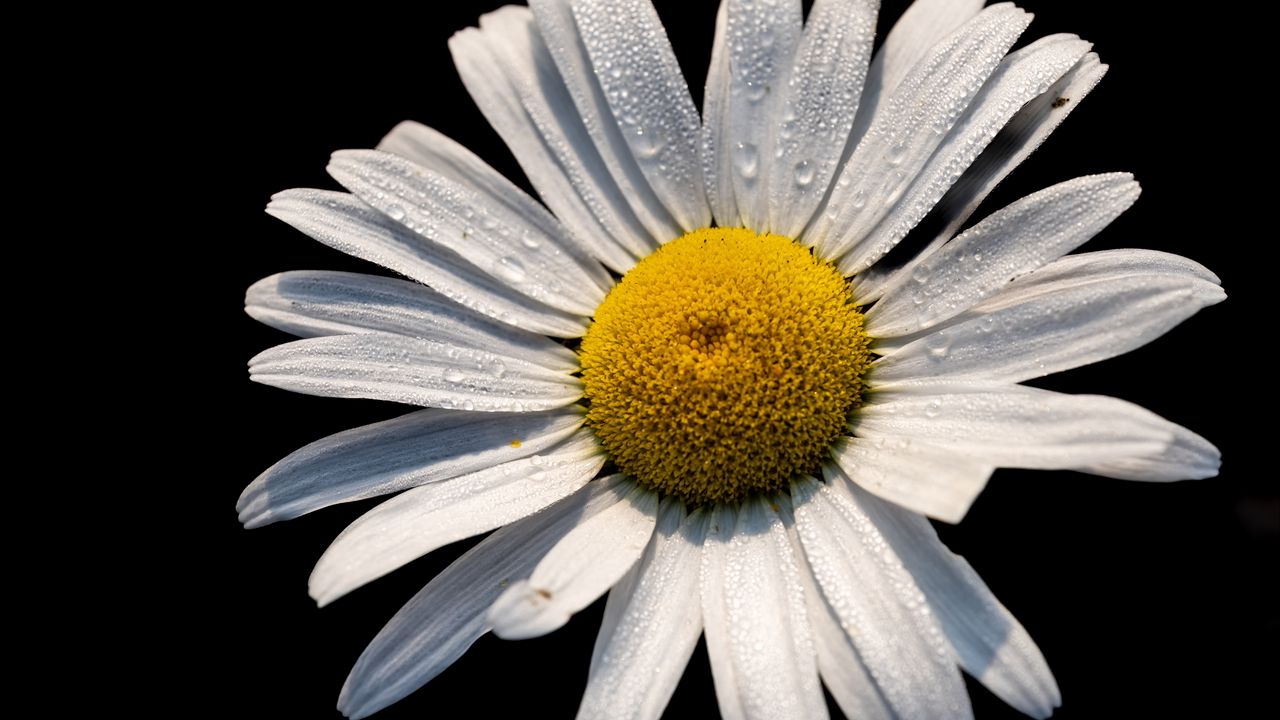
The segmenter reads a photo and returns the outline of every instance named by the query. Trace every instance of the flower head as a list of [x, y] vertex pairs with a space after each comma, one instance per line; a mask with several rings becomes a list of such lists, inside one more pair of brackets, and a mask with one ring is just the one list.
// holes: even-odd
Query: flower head
[[[958, 717], [970, 714], [961, 668], [1023, 713], [1046, 717], [1059, 702], [1058, 688], [1035, 643], [965, 562], [943, 547], [926, 516], [959, 522], [995, 467], [1070, 469], [1123, 479], [1170, 480], [1214, 475], [1218, 452], [1200, 436], [1120, 400], [1037, 390], [1021, 382], [1111, 357], [1142, 345], [1223, 296], [1214, 275], [1189, 260], [1146, 250], [1070, 254], [1137, 200], [1134, 178], [1120, 173], [1076, 178], [1029, 195], [960, 231], [988, 193], [1074, 109], [1106, 71], [1084, 40], [1055, 34], [1009, 52], [1031, 18], [1011, 4], [918, 0], [872, 56], [875, 1], [819, 0], [804, 20], [798, 2], [726, 0], [720, 12], [702, 114], [695, 108], [656, 13], [646, 0], [536, 0], [487, 15], [451, 41], [456, 67], [481, 110], [510, 147], [545, 207], [444, 135], [412, 122], [397, 126], [376, 150], [336, 152], [329, 171], [348, 193], [295, 189], [275, 196], [268, 211], [321, 241], [418, 281], [336, 272], [285, 272], [252, 286], [246, 305], [256, 319], [307, 338], [268, 350], [250, 362], [253, 380], [309, 394], [389, 400], [428, 408], [317, 441], [279, 462], [247, 487], [238, 507], [247, 527], [290, 518], [337, 503], [397, 493], [349, 526], [318, 562], [310, 594], [323, 605], [442, 545], [497, 529], [415, 595], [363, 653], [341, 693], [340, 710], [365, 717], [430, 681], [487, 631], [512, 639], [548, 634], [604, 593], [609, 595], [580, 716], [658, 717], [703, 635], [725, 717], [824, 717], [823, 684], [848, 716]], [[915, 228], [930, 229], [913, 254], [894, 252]]]

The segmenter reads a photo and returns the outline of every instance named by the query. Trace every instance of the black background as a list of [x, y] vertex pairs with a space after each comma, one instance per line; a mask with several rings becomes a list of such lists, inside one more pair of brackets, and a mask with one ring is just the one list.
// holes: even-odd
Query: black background
[[[1184, 254], [1219, 273], [1230, 297], [1140, 351], [1038, 383], [1057, 390], [1115, 395], [1141, 404], [1208, 437], [1224, 452], [1223, 472], [1214, 480], [1161, 485], [1122, 482], [1076, 474], [999, 470], [962, 525], [942, 528], [945, 541], [969, 560], [1037, 640], [1062, 686], [1062, 718], [1207, 712], [1239, 717], [1274, 709], [1280, 597], [1275, 576], [1280, 519], [1274, 467], [1260, 462], [1261, 429], [1274, 430], [1272, 388], [1254, 389], [1252, 363], [1264, 350], [1251, 342], [1246, 319], [1262, 317], [1261, 288], [1246, 277], [1273, 239], [1242, 228], [1254, 205], [1235, 171], [1247, 157], [1252, 100], [1213, 78], [1232, 64], [1227, 19], [1167, 12], [1145, 15], [1133, 3], [1025, 1], [1038, 18], [1026, 37], [1073, 31], [1090, 40], [1112, 71], [1055, 135], [993, 194], [978, 217], [1036, 189], [1082, 174], [1132, 170], [1145, 187], [1139, 203], [1085, 248], [1142, 247]], [[445, 41], [499, 2], [421, 3], [414, 13], [356, 4], [337, 15], [236, 23], [217, 44], [218, 67], [199, 78], [209, 96], [198, 114], [212, 122], [198, 149], [217, 170], [209, 287], [202, 289], [219, 336], [204, 349], [213, 372], [206, 401], [238, 421], [215, 431], [216, 442], [190, 448], [197, 464], [199, 516], [210, 521], [191, 525], [197, 546], [207, 548], [196, 633], [183, 642], [182, 679], [172, 687], [183, 706], [244, 717], [338, 717], [333, 708], [345, 675], [365, 645], [401, 604], [473, 542], [446, 547], [318, 611], [305, 592], [309, 570], [334, 536], [373, 502], [341, 506], [251, 532], [240, 528], [232, 508], [242, 487], [278, 458], [321, 436], [404, 412], [388, 404], [299, 396], [248, 382], [244, 364], [259, 351], [289, 339], [242, 314], [243, 290], [262, 276], [291, 269], [381, 270], [324, 247], [261, 213], [271, 193], [291, 187], [338, 188], [323, 172], [330, 151], [371, 146], [402, 118], [427, 123], [471, 148], [505, 175], [528, 187], [510, 155], [467, 96], [452, 67]], [[576, 711], [603, 602], [598, 602], [549, 637], [518, 643], [483, 637], [462, 660], [411, 697], [377, 715], [384, 718], [506, 714], [566, 717]], [[699, 106], [714, 22], [713, 0], [656, 3]], [[706, 654], [700, 646], [668, 708], [667, 718], [717, 716]], [[1021, 717], [973, 682], [970, 692], [978, 718]], [[906, 3], [884, 2], [880, 38]]]

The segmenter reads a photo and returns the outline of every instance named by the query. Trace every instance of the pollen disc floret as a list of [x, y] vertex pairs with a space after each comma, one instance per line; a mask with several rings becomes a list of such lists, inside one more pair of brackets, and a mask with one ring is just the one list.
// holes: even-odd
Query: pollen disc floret
[[846, 434], [847, 416], [859, 400], [868, 359], [867, 338], [847, 281], [831, 264], [819, 261], [810, 250], [791, 239], [738, 228], [712, 228], [694, 231], [663, 246], [628, 272], [599, 307], [581, 345], [581, 368], [589, 403], [588, 422], [620, 469], [642, 483], [693, 504], [737, 501], [751, 493], [781, 490], [798, 473], [816, 472], [833, 441]]

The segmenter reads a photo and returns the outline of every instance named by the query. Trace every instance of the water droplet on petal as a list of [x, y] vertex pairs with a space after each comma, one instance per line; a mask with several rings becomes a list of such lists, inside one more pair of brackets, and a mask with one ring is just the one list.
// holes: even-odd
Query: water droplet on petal
[[940, 359], [946, 357], [952, 342], [952, 339], [946, 331], [939, 331], [927, 337], [925, 342], [926, 348], [930, 356]]
[[891, 146], [887, 152], [886, 159], [890, 165], [895, 166], [901, 164], [906, 154], [907, 146], [904, 141], [900, 141]]
[[814, 163], [808, 160], [803, 160], [796, 164], [794, 171], [795, 180], [797, 185], [802, 188], [809, 186], [813, 181], [815, 173]]
[[759, 160], [757, 147], [751, 143], [737, 143], [734, 160], [736, 168], [742, 177], [748, 179], [752, 179], [756, 177], [759, 169]]
[[519, 283], [524, 281], [527, 276], [527, 272], [522, 262], [517, 258], [509, 256], [505, 256], [493, 262], [491, 268], [494, 274], [503, 279], [513, 283]]
[[662, 148], [662, 143], [657, 134], [640, 127], [635, 130], [635, 140], [633, 144], [638, 157], [643, 160], [648, 160], [652, 159], [658, 155]]
[[[855, 191], [850, 201], [853, 208], [858, 209], [865, 207], [867, 200], [867, 192], [863, 187]], [[843, 183], [847, 186], [849, 180], [845, 179]]]

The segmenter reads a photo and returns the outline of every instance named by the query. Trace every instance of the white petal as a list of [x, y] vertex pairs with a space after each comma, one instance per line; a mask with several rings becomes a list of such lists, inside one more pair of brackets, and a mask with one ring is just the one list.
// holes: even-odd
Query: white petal
[[579, 368], [573, 352], [541, 335], [520, 330], [469, 310], [420, 284], [380, 276], [328, 271], [291, 271], [265, 278], [249, 288], [246, 298], [246, 312], [261, 322], [301, 337], [312, 337], [373, 331], [433, 339], [473, 349], [488, 350], [525, 359], [553, 370], [573, 372]]
[[544, 216], [532, 217], [481, 190], [458, 183], [389, 153], [372, 150], [350, 150], [333, 153], [327, 172], [362, 200], [422, 236], [453, 251], [478, 268], [529, 297], [562, 310], [583, 315], [591, 315], [609, 287], [606, 276], [593, 259], [577, 254], [577, 250], [543, 228], [555, 221]]
[[917, 512], [952, 523], [958, 523], [986, 484], [994, 469], [992, 465], [906, 437], [874, 440], [852, 437], [838, 441], [832, 448], [832, 457], [844, 472], [860, 486], [879, 496]]
[[728, 58], [726, 134], [720, 141], [728, 143], [727, 153], [719, 156], [729, 164], [717, 168], [718, 174], [731, 176], [739, 217], [732, 223], [759, 229], [769, 229], [769, 193], [770, 169], [774, 161], [773, 142], [791, 74], [790, 70], [802, 30], [802, 8], [799, 0], [780, 0], [766, 3], [747, 0], [729, 0], [727, 7], [726, 45]]
[[720, 714], [726, 720], [737, 720], [746, 716], [738, 689], [742, 681], [736, 669], [731, 641], [732, 631], [725, 607], [726, 578], [729, 546], [733, 537], [737, 519], [734, 507], [720, 505], [711, 508], [703, 518], [704, 542], [700, 572], [701, 603], [705, 637]]
[[[1216, 286], [1221, 282], [1216, 275], [1202, 265], [1182, 256], [1146, 249], [1117, 249], [1068, 255], [1058, 259], [1034, 272], [1019, 278], [1007, 286], [999, 293], [985, 300], [972, 310], [979, 312], [990, 312], [1024, 302], [1035, 297], [1064, 288], [1088, 283], [1137, 277], [1164, 277], [1200, 280]], [[1206, 288], [1210, 296], [1216, 295], [1216, 289]], [[1193, 283], [1197, 288], [1204, 287], [1199, 283]]]
[[608, 591], [639, 559], [653, 532], [659, 500], [655, 493], [630, 481], [616, 483], [613, 492], [616, 503], [590, 520], [582, 523], [557, 544], [540, 563], [528, 579], [512, 584], [494, 603], [487, 616], [495, 634], [506, 639], [524, 639], [547, 634], [564, 625], [571, 616]]
[[465, 653], [472, 643], [488, 631], [484, 616], [491, 603], [509, 583], [527, 577], [541, 557], [575, 526], [611, 504], [606, 497], [609, 486], [604, 483], [595, 483], [529, 517], [497, 530], [446, 568], [410, 600], [375, 637], [356, 662], [343, 687], [337, 708], [350, 718], [363, 718], [400, 700], [427, 683]]
[[240, 522], [251, 528], [293, 518], [330, 505], [387, 494], [481, 470], [543, 451], [563, 440], [581, 425], [584, 415], [574, 408], [540, 413], [492, 414], [430, 409], [335, 434], [301, 448], [267, 469], [244, 490], [237, 504]]
[[938, 538], [935, 530], [925, 518], [873, 497], [855, 486], [837, 483], [837, 490], [843, 492], [864, 511], [889, 543], [924, 594], [962, 667], [1008, 704], [1031, 717], [1047, 718], [1061, 702], [1058, 686], [1043, 656], [1030, 636], [1012, 614], [998, 601], [978, 575], [964, 559], [950, 552]]
[[976, 315], [911, 342], [874, 364], [872, 372], [877, 388], [971, 380], [1017, 382], [1104, 360], [1130, 351], [1153, 341], [1202, 308], [1226, 298], [1218, 286], [1202, 280], [1175, 277], [1132, 276], [1055, 288], [1019, 304]]
[[1071, 469], [1107, 477], [1129, 480], [1163, 482], [1190, 479], [1201, 479], [1217, 476], [1220, 466], [1220, 454], [1216, 447], [1200, 436], [1180, 426], [1171, 425], [1174, 438], [1173, 444], [1156, 454], [1130, 457], [1077, 466]]
[[426, 284], [455, 302], [488, 317], [537, 332], [559, 337], [581, 337], [587, 320], [529, 300], [526, 296], [509, 289], [446, 248], [426, 241], [349, 194], [317, 190], [296, 189], [275, 194], [266, 211], [325, 244], [346, 253], [383, 266]]
[[915, 0], [898, 19], [875, 55], [867, 72], [856, 117], [843, 149], [838, 169], [842, 169], [857, 146], [882, 110], [882, 106], [908, 73], [934, 46], [963, 25], [982, 10], [984, 0]]
[[988, 8], [935, 47], [911, 71], [892, 94], [850, 158], [834, 187], [826, 212], [819, 214], [809, 232], [825, 258], [843, 257], [847, 252], [865, 253], [868, 249], [859, 244], [897, 201], [921, 169], [1030, 20], [1029, 14], [1003, 3]]
[[578, 379], [514, 357], [440, 342], [382, 333], [319, 337], [273, 346], [250, 360], [249, 371], [253, 381], [302, 393], [322, 396], [376, 399], [431, 407], [498, 412], [536, 411], [571, 404], [583, 395]]
[[320, 558], [309, 580], [309, 592], [321, 607], [347, 593], [443, 545], [490, 530], [530, 515], [569, 495], [587, 483], [603, 465], [605, 457], [585, 430], [544, 454], [524, 458], [459, 477], [405, 491], [365, 513], [342, 532]]
[[1063, 394], [1021, 386], [953, 386], [938, 390], [936, 394], [923, 391], [886, 394], [883, 400], [863, 406], [856, 414], [856, 434], [874, 440], [883, 437], [909, 438], [955, 451], [997, 466], [1050, 469], [1061, 469], [1134, 457], [1156, 456], [1165, 451], [1174, 442], [1173, 424], [1137, 406], [1111, 397]]
[[1112, 287], [1118, 282], [1149, 280], [1155, 281], [1180, 280], [1192, 290], [1196, 303], [1205, 307], [1221, 300], [1222, 294], [1217, 276], [1200, 264], [1183, 257], [1151, 250], [1119, 249], [1067, 255], [1012, 281], [971, 309], [921, 332], [892, 338], [877, 339], [874, 350], [883, 356], [893, 356], [910, 343], [951, 327], [1039, 300], [1046, 295], [1072, 291], [1083, 286]]
[[572, 0], [573, 15], [612, 116], [651, 187], [683, 230], [689, 231], [710, 225], [710, 212], [704, 192], [700, 156], [700, 119], [659, 17], [648, 0]]
[[1132, 204], [1141, 191], [1128, 172], [1075, 178], [1029, 195], [996, 212], [943, 247], [916, 267], [910, 278], [902, 278], [898, 286], [887, 290], [884, 298], [867, 313], [868, 331], [881, 338], [912, 333], [964, 312], [1014, 279], [1062, 256], [1092, 238]]
[[718, 510], [711, 516], [712, 527], [707, 536], [717, 538], [705, 546], [702, 574], [703, 608], [707, 644], [721, 712], [725, 718], [827, 718], [806, 614], [803, 586], [786, 528], [770, 502], [780, 505], [788, 501], [783, 495], [771, 500], [757, 498], [744, 503], [731, 530], [727, 525], [730, 513]]
[[794, 65], [787, 84], [781, 88], [781, 113], [773, 119], [774, 150], [766, 165], [771, 169], [768, 181], [770, 229], [789, 237], [797, 237], [808, 224], [833, 179], [858, 108], [872, 48], [879, 0], [816, 0], [795, 54]]
[[878, 87], [883, 92], [891, 92], [896, 89], [912, 68], [927, 55], [933, 47], [982, 11], [984, 0], [915, 0], [897, 21], [886, 37], [883, 47], [876, 57]]
[[600, 158], [547, 49], [527, 7], [508, 6], [481, 17], [481, 29], [463, 29], [449, 41], [457, 71], [474, 100], [511, 149], [544, 200], [571, 227], [580, 241], [614, 265], [620, 260], [642, 256], [656, 244], [633, 213], [622, 191]]
[[[451, 138], [422, 124], [405, 120], [394, 128], [378, 144], [378, 150], [396, 155], [453, 181], [478, 190], [531, 222], [544, 222], [543, 232], [573, 242], [585, 253], [600, 259], [615, 255], [630, 259], [611, 239], [599, 224], [584, 221], [575, 212], [582, 205], [570, 199], [571, 193], [559, 193], [545, 201], [559, 215], [558, 222], [535, 200], [483, 160]], [[531, 65], [527, 63], [504, 63], [498, 68]], [[506, 10], [525, 10], [521, 8], [503, 8], [503, 16], [507, 16]], [[502, 86], [502, 90], [514, 95], [515, 91]], [[572, 148], [567, 142], [557, 146]], [[532, 30], [527, 27], [524, 36]]]
[[702, 156], [704, 183], [708, 200], [717, 225], [724, 227], [733, 226], [740, 222], [740, 215], [734, 191], [733, 149], [729, 139], [731, 124], [729, 97], [730, 87], [730, 74], [727, 25], [729, 0], [722, 0], [718, 12], [709, 68], [704, 90], [702, 141]]
[[659, 719], [680, 678], [702, 630], [699, 596], [700, 553], [705, 527], [701, 514], [686, 518], [681, 502], [664, 501], [654, 536], [629, 585], [619, 584], [610, 592], [605, 621], [596, 640], [588, 682], [577, 717], [583, 720], [598, 718], [637, 720]]
[[923, 595], [864, 511], [844, 496], [810, 478], [792, 485], [797, 529], [807, 560], [825, 598], [897, 717], [914, 718], [971, 717], [971, 711], [962, 680], [934, 618], [926, 607]]
[[1097, 54], [1089, 53], [1046, 91], [1023, 107], [1006, 125], [983, 153], [938, 203], [934, 211], [942, 228], [928, 246], [913, 260], [895, 269], [879, 263], [856, 278], [856, 295], [863, 303], [877, 300], [887, 288], [912, 273], [916, 264], [926, 259], [964, 224], [996, 185], [1033, 152], [1066, 117], [1104, 76], [1108, 66], [1099, 64]]
[[[812, 631], [819, 670], [824, 684], [835, 699], [846, 717], [861, 720], [893, 720], [894, 713], [875, 683], [849, 637], [840, 626], [839, 620], [826, 602], [803, 553], [796, 553], [805, 587], [806, 605]], [[793, 544], [800, 548], [798, 533], [793, 539]]]
[[841, 627], [839, 619], [826, 601], [805, 555], [792, 509], [787, 507], [784, 518], [797, 562], [805, 596], [807, 617], [810, 623], [818, 666], [823, 682], [836, 700], [846, 717], [891, 720], [894, 714], [860, 657], [850, 638]]
[[[593, 648], [592, 665], [598, 662], [604, 645], [615, 630], [626, 609], [626, 603], [635, 589], [644, 560], [642, 556], [641, 561], [632, 566], [610, 589], [601, 623]], [[659, 532], [663, 526], [662, 514], [667, 505], [660, 504], [657, 526]], [[665, 504], [669, 498], [662, 500]]]
[[[377, 149], [398, 155], [414, 163], [462, 184], [480, 188], [491, 197], [510, 206], [515, 211], [533, 220], [544, 219], [549, 217], [536, 201], [465, 147], [433, 129], [412, 121], [404, 121], [380, 141]], [[585, 217], [588, 208], [571, 193], [557, 193], [545, 198], [547, 205], [555, 211], [564, 228], [553, 222], [543, 229], [551, 234], [558, 234], [576, 243], [586, 252], [603, 261], [618, 260], [629, 262], [632, 257], [611, 239], [615, 237], [596, 221], [595, 216]], [[577, 149], [572, 142], [566, 141], [551, 147], [573, 152]], [[511, 64], [500, 64], [495, 69], [511, 69]], [[529, 151], [523, 148], [516, 157], [530, 155]], [[532, 70], [533, 64], [519, 64]], [[559, 126], [551, 124], [552, 130], [559, 130]], [[548, 85], [546, 89], [554, 89], [557, 85]], [[570, 180], [580, 176], [571, 174]], [[594, 191], [597, 186], [588, 185]]]
[[592, 67], [586, 47], [580, 36], [569, 0], [532, 0], [529, 5], [533, 12], [540, 32], [560, 74], [564, 86], [572, 100], [568, 107], [576, 109], [601, 161], [641, 225], [647, 230], [650, 238], [661, 242], [681, 235], [679, 227], [650, 185], [626, 141], [622, 130], [614, 120], [608, 102]]
[[937, 150], [892, 209], [860, 244], [866, 251], [846, 256], [841, 267], [850, 272], [864, 269], [885, 255], [919, 223], [972, 164], [1020, 109], [1045, 91], [1068, 71], [1089, 50], [1089, 44], [1073, 35], [1056, 35], [1043, 38], [1007, 56], [978, 93]]

